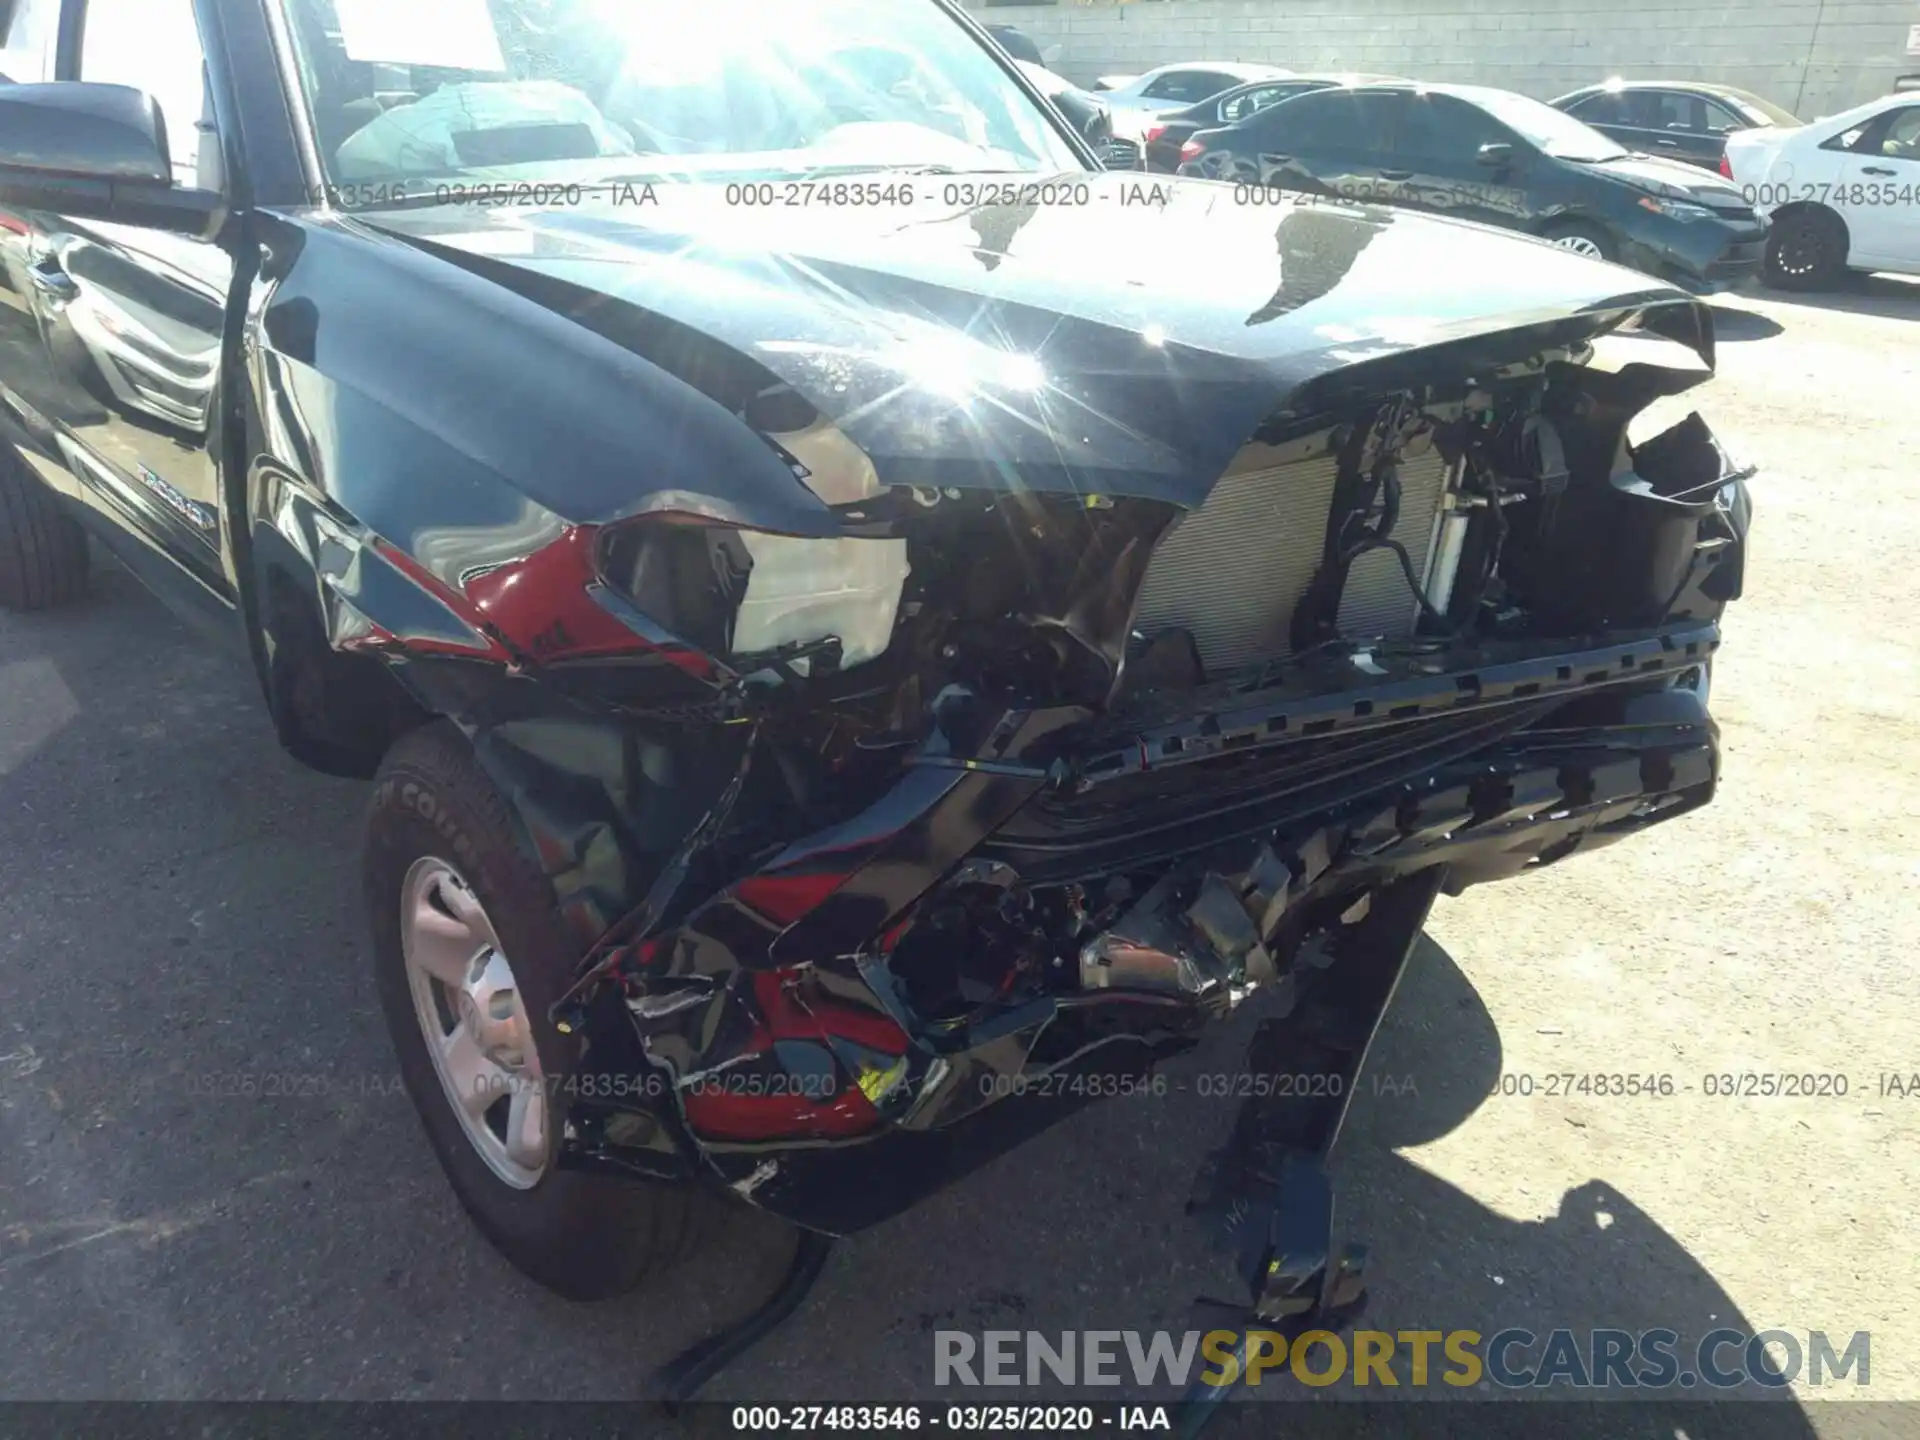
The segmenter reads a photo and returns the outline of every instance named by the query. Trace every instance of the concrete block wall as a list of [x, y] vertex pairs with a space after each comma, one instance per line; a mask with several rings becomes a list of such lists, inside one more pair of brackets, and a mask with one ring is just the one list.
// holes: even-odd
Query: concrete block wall
[[1134, 72], [1172, 61], [1203, 58], [1269, 62], [1300, 70], [1358, 70], [1444, 81], [1490, 84], [1545, 98], [1609, 77], [1709, 79], [1751, 88], [1809, 119], [1888, 92], [1902, 74], [1920, 74], [1920, 57], [1904, 55], [1908, 29], [1920, 22], [1920, 0], [1136, 0], [1132, 3], [990, 6], [968, 0], [986, 21], [1015, 24], [1034, 38], [1059, 73], [1082, 84], [1103, 73]]

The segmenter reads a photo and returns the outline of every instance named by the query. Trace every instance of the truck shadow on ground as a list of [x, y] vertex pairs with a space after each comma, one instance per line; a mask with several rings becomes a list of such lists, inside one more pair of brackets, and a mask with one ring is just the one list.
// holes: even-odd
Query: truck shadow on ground
[[[936, 1331], [1185, 1329], [1192, 1298], [1236, 1293], [1180, 1208], [1193, 1165], [1225, 1132], [1231, 1109], [1201, 1095], [1205, 1076], [1231, 1075], [1255, 1014], [1226, 1026], [1202, 1051], [1165, 1068], [1174, 1090], [1162, 1100], [1106, 1102], [911, 1214], [845, 1244], [806, 1310], [711, 1391], [736, 1401], [831, 1397], [836, 1379], [861, 1364], [893, 1381], [879, 1388], [932, 1400], [1087, 1399], [1098, 1390], [937, 1391], [932, 1385]], [[1675, 1330], [1681, 1372], [1692, 1373], [1699, 1338], [1716, 1328], [1758, 1331], [1701, 1264], [1624, 1194], [1598, 1179], [1546, 1200], [1544, 1219], [1503, 1216], [1397, 1151], [1434, 1142], [1473, 1117], [1499, 1082], [1502, 1050], [1493, 1021], [1456, 963], [1431, 937], [1418, 944], [1334, 1159], [1343, 1232], [1370, 1245], [1373, 1286], [1364, 1329], [1443, 1331], [1574, 1331], [1585, 1355], [1591, 1329]], [[1342, 1385], [1311, 1389], [1278, 1372], [1235, 1397], [1245, 1403], [1447, 1400], [1525, 1399], [1564, 1402], [1580, 1396], [1566, 1383], [1529, 1391], [1449, 1387], [1436, 1378], [1414, 1389], [1404, 1347], [1396, 1356], [1397, 1393]], [[1750, 1384], [1725, 1394], [1746, 1401], [1725, 1431], [1693, 1401], [1712, 1391], [1670, 1388], [1663, 1396], [1692, 1440], [1719, 1433], [1783, 1440], [1814, 1435], [1802, 1409], [1780, 1391]], [[1519, 1433], [1608, 1439], [1641, 1432], [1654, 1413], [1648, 1393], [1606, 1395], [1635, 1405], [1531, 1407]], [[1526, 1167], [1527, 1155], [1493, 1150], [1483, 1168]], [[1540, 1345], [1510, 1351], [1521, 1367], [1538, 1364]], [[1412, 1416], [1396, 1409], [1391, 1434], [1413, 1434]]]
[[1769, 339], [1784, 333], [1784, 327], [1777, 321], [1763, 314], [1722, 304], [1714, 304], [1709, 307], [1713, 318], [1716, 342], [1736, 342]]
[[[0, 1192], [0, 1394], [10, 1398], [645, 1399], [655, 1367], [770, 1292], [786, 1265], [791, 1232], [752, 1211], [731, 1213], [719, 1245], [641, 1296], [576, 1307], [538, 1290], [502, 1263], [459, 1212], [401, 1091], [368, 977], [356, 852], [366, 786], [311, 776], [280, 754], [245, 666], [204, 648], [117, 570], [105, 570], [86, 604], [55, 615], [0, 620], [0, 721], [33, 723], [0, 767], [0, 851], [10, 858], [0, 901], [0, 963], [9, 1002], [0, 1024]], [[1039, 1392], [938, 1389], [932, 1369], [938, 1330], [1184, 1329], [1195, 1297], [1234, 1294], [1224, 1268], [1182, 1209], [1196, 1165], [1227, 1135], [1236, 1102], [1217, 1097], [1259, 1015], [1254, 1003], [1167, 1070], [1167, 1093], [1104, 1101], [899, 1218], [841, 1244], [802, 1311], [708, 1388], [715, 1401], [1028, 1400]], [[1688, 1343], [1712, 1327], [1757, 1329], [1687, 1249], [1601, 1180], [1543, 1200], [1541, 1220], [1502, 1216], [1396, 1150], [1431, 1143], [1474, 1117], [1502, 1073], [1499, 1033], [1459, 966], [1430, 939], [1418, 947], [1336, 1157], [1344, 1231], [1373, 1246], [1371, 1329], [1673, 1329]], [[1798, 1405], [1743, 1406], [1743, 1436], [1812, 1436]], [[1627, 1429], [1554, 1409], [1556, 1423], [1527, 1432], [1613, 1438]], [[1355, 1396], [1270, 1378], [1250, 1399], [1325, 1401]], [[1527, 1165], [1491, 1128], [1482, 1169]], [[1434, 1384], [1440, 1399], [1492, 1397]]]

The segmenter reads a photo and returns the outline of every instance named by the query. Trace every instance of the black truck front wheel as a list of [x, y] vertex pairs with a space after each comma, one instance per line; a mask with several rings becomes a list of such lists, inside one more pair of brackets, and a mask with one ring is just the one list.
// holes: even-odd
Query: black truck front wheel
[[20, 461], [12, 453], [0, 454], [0, 607], [12, 611], [35, 611], [75, 599], [84, 589], [89, 566], [89, 551], [86, 533], [44, 486], [23, 471]]
[[560, 1170], [554, 1164], [566, 1107], [564, 1079], [578, 1060], [577, 1046], [547, 1020], [548, 1007], [566, 990], [578, 955], [559, 925], [551, 885], [522, 849], [508, 809], [457, 730], [440, 722], [403, 737], [381, 766], [369, 815], [364, 864], [365, 892], [373, 933], [376, 982], [405, 1085], [459, 1200], [486, 1236], [524, 1273], [565, 1297], [591, 1301], [627, 1292], [696, 1248], [720, 1199], [701, 1192]]

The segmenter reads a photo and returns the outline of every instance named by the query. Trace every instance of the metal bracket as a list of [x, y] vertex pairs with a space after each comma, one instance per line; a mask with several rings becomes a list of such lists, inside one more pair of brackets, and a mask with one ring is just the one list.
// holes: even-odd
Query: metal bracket
[[832, 1239], [811, 1230], [800, 1230], [797, 1236], [795, 1253], [782, 1283], [760, 1308], [738, 1322], [698, 1342], [664, 1366], [656, 1377], [667, 1414], [674, 1415], [718, 1373], [744, 1354], [798, 1309], [819, 1277], [832, 1250]]
[[1181, 1434], [1194, 1435], [1245, 1374], [1249, 1330], [1268, 1330], [1291, 1339], [1311, 1329], [1338, 1329], [1350, 1323], [1365, 1306], [1365, 1247], [1338, 1241], [1332, 1183], [1326, 1168], [1373, 1043], [1444, 876], [1444, 867], [1432, 867], [1372, 892], [1327, 939], [1331, 963], [1310, 981], [1299, 1008], [1286, 1018], [1260, 1024], [1248, 1046], [1247, 1068], [1256, 1074], [1326, 1075], [1327, 1085], [1250, 1098], [1242, 1104], [1227, 1144], [1207, 1157], [1186, 1210], [1212, 1227], [1216, 1245], [1231, 1256], [1248, 1298], [1234, 1302], [1202, 1298], [1195, 1307], [1211, 1321], [1201, 1328], [1238, 1330], [1234, 1383], [1213, 1385], [1198, 1380], [1182, 1399]]

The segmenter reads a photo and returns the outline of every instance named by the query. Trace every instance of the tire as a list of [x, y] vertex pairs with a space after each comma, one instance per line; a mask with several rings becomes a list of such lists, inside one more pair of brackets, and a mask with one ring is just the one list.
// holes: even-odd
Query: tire
[[52, 493], [25, 472], [19, 461], [10, 454], [0, 457], [0, 609], [23, 612], [34, 611], [69, 602], [84, 592], [90, 557], [86, 532], [71, 516], [65, 513]]
[[1542, 232], [1542, 238], [1559, 247], [1607, 261], [1616, 260], [1616, 249], [1611, 239], [1604, 230], [1587, 222], [1579, 221], [1566, 221], [1551, 226]]
[[1848, 236], [1844, 222], [1829, 210], [1809, 208], [1792, 211], [1774, 221], [1767, 238], [1763, 268], [1765, 280], [1774, 287], [1794, 291], [1813, 291], [1833, 288], [1847, 272]]
[[[374, 943], [375, 980], [405, 1084], [454, 1191], [482, 1232], [521, 1272], [570, 1300], [602, 1300], [634, 1289], [700, 1248], [723, 1201], [705, 1191], [553, 1169], [564, 1112], [563, 1091], [553, 1083], [578, 1062], [578, 1043], [556, 1032], [546, 1013], [570, 983], [579, 952], [562, 931], [551, 886], [522, 847], [512, 815], [457, 730], [439, 721], [401, 738], [381, 765], [368, 818], [363, 878]], [[415, 986], [446, 996], [408, 966], [406, 934], [422, 934], [417, 922], [403, 922], [402, 905], [418, 903], [410, 884], [440, 875], [439, 867], [455, 875], [436, 893], [458, 895], [460, 882], [479, 904], [498, 944], [480, 954], [510, 959], [509, 971], [538, 1055], [534, 1083], [512, 1091], [547, 1096], [543, 1170], [528, 1184], [523, 1173], [511, 1184], [457, 1113], [428, 1043]], [[460, 1024], [480, 1022], [470, 1008]], [[448, 953], [464, 950], [464, 941], [453, 940]]]

